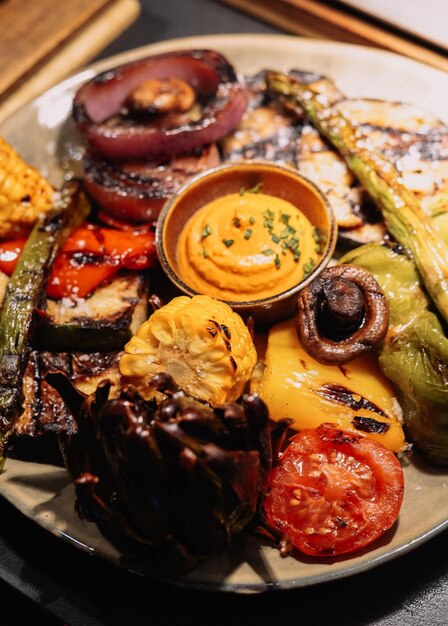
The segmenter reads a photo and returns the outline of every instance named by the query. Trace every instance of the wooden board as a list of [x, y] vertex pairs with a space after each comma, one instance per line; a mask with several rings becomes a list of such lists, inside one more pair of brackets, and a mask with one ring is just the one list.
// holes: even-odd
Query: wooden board
[[140, 9], [138, 0], [16, 0], [3, 0], [0, 4], [0, 23], [1, 27], [0, 48], [0, 121], [4, 119], [17, 108], [89, 61], [126, 28], [137, 16]]
[[290, 33], [312, 37], [316, 37], [386, 49], [420, 61], [448, 72], [448, 55], [441, 49], [436, 48], [419, 41], [402, 31], [392, 29], [387, 26], [342, 6], [338, 3], [329, 3], [316, 0], [220, 0], [220, 1], [258, 17]]
[[448, 53], [448, 3], [444, 0], [406, 0], [406, 10], [403, 10], [403, 4], [389, 0], [342, 0], [344, 4], [361, 11], [369, 16], [383, 21], [393, 27], [425, 40], [428, 44], [437, 46]]

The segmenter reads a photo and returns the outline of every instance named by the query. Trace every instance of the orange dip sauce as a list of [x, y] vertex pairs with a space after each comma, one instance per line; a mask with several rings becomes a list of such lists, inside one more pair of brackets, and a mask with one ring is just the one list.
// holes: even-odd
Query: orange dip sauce
[[178, 255], [178, 266], [181, 279], [197, 292], [224, 300], [238, 302], [262, 299], [277, 295], [295, 286], [314, 269], [320, 259], [319, 237], [315, 228], [301, 211], [288, 201], [264, 193], [242, 190], [241, 192], [223, 196], [201, 207], [188, 221], [179, 238]]

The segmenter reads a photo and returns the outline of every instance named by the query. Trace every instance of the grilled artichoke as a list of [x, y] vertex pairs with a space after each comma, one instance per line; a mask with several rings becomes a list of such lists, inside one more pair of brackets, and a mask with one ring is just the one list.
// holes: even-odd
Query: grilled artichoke
[[145, 543], [158, 566], [176, 572], [190, 570], [214, 551], [227, 547], [231, 536], [241, 531], [254, 518], [261, 495], [265, 490], [272, 459], [270, 424], [265, 404], [255, 395], [245, 396], [237, 403], [228, 403], [214, 409], [185, 395], [166, 374], [158, 374], [151, 382], [168, 397], [158, 406], [154, 400], [146, 401], [129, 385], [118, 399], [108, 400], [108, 386], [102, 382], [94, 395], [82, 396], [62, 374], [50, 374], [46, 379], [61, 393], [77, 420], [77, 433], [61, 442], [66, 466], [76, 485], [78, 511], [81, 517], [95, 522], [104, 530], [113, 530], [119, 538], [136, 541], [140, 551]]
[[154, 396], [154, 388], [147, 385], [153, 375], [163, 371], [171, 375], [185, 392], [214, 406], [238, 399], [251, 375], [257, 359], [256, 350], [249, 332], [242, 319], [225, 303], [207, 296], [181, 297], [173, 299], [167, 304], [154, 312], [125, 347], [125, 352], [120, 362], [120, 372], [133, 383], [146, 400]]

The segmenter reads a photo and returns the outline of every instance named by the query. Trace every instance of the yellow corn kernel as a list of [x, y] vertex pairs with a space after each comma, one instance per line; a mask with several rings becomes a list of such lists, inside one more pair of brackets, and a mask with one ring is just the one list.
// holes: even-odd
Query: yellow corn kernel
[[24, 162], [16, 152], [4, 139], [0, 137], [0, 239], [13, 239], [26, 235], [30, 230], [38, 218], [46, 214], [52, 206], [53, 202], [54, 188], [37, 170]]

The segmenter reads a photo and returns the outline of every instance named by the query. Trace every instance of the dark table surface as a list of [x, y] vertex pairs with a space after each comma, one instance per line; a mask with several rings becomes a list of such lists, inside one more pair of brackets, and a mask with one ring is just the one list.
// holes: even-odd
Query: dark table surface
[[[151, 582], [76, 550], [37, 526], [0, 498], [0, 624], [30, 624], [36, 620], [43, 624], [95, 625], [100, 624], [202, 625], [211, 624], [300, 623], [310, 620], [314, 625], [443, 626], [448, 625], [448, 531], [440, 534], [407, 555], [357, 576], [308, 588], [251, 596], [237, 596], [187, 591]], [[137, 21], [101, 54], [101, 58], [138, 46], [176, 37], [217, 33], [280, 32], [271, 27], [212, 0], [142, 0], [142, 13]]]

